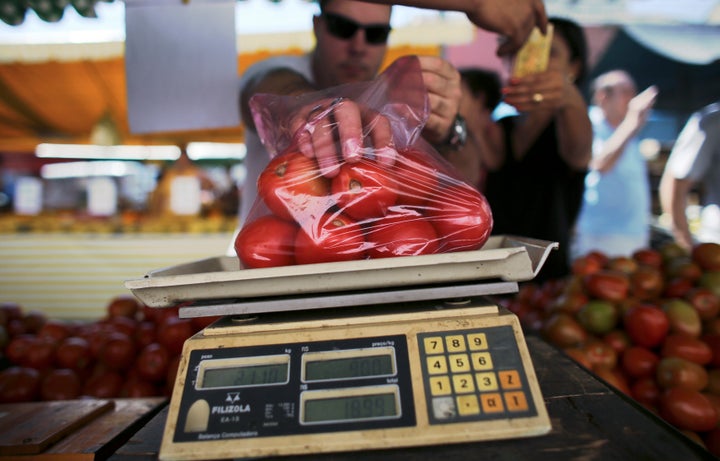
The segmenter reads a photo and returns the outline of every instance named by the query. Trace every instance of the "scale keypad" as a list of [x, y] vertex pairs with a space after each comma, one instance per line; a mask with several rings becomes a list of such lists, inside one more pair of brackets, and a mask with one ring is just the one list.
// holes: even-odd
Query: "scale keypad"
[[512, 326], [497, 326], [480, 329], [418, 334], [421, 360], [430, 424], [439, 424], [533, 416], [537, 414]]

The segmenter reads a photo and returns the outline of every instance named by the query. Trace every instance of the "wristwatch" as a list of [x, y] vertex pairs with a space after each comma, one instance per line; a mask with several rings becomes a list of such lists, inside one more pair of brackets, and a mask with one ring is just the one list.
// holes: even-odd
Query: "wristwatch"
[[453, 123], [449, 136], [446, 140], [444, 144], [448, 147], [453, 149], [458, 150], [464, 146], [466, 142], [467, 138], [467, 127], [465, 119], [459, 114], [457, 114]]

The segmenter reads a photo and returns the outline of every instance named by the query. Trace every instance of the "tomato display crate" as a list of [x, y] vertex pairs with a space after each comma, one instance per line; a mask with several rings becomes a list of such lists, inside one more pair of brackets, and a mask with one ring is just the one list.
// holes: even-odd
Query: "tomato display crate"
[[542, 266], [550, 251], [557, 248], [557, 243], [515, 236], [492, 236], [480, 250], [427, 255], [410, 256], [253, 269], [242, 269], [237, 257], [231, 256], [214, 257], [148, 272], [143, 278], [125, 281], [125, 286], [149, 307], [167, 307], [190, 300], [250, 299], [283, 296], [295, 297], [362, 290], [450, 284], [455, 285], [465, 282], [494, 280], [518, 282], [532, 279]]

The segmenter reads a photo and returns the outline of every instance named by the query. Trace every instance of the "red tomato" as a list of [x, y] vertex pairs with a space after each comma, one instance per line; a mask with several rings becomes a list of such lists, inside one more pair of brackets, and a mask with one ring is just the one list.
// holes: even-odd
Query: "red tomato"
[[81, 394], [82, 386], [81, 379], [75, 371], [65, 368], [50, 370], [43, 378], [41, 383], [40, 398], [45, 401], [64, 400], [69, 400], [78, 398]]
[[663, 258], [662, 253], [658, 250], [651, 248], [643, 248], [637, 250], [633, 252], [632, 256], [640, 265], [644, 265], [656, 268], [661, 269], [663, 265]]
[[609, 345], [619, 354], [623, 353], [627, 348], [631, 346], [631, 342], [627, 334], [624, 330], [620, 330], [616, 329], [611, 331], [603, 336], [602, 340]]
[[571, 265], [571, 271], [573, 275], [582, 276], [597, 272], [605, 267], [609, 260], [609, 257], [600, 251], [592, 251], [575, 259]]
[[700, 339], [680, 334], [670, 334], [665, 339], [662, 346], [661, 353], [662, 357], [679, 357], [701, 365], [706, 365], [710, 363], [713, 357], [713, 353], [711, 348], [707, 343]]
[[592, 372], [602, 379], [608, 384], [627, 395], [630, 396], [631, 392], [629, 384], [626, 378], [617, 369], [613, 368], [603, 367], [594, 367]]
[[720, 244], [713, 242], [703, 242], [695, 245], [691, 251], [691, 259], [704, 271], [720, 271]]
[[258, 194], [270, 210], [276, 215], [287, 220], [296, 220], [302, 223], [302, 216], [311, 213], [318, 215], [328, 209], [333, 203], [329, 196], [330, 186], [329, 180], [322, 176], [315, 160], [305, 157], [302, 153], [291, 151], [274, 157], [260, 174], [257, 182]]
[[295, 260], [297, 264], [302, 264], [346, 261], [362, 259], [366, 256], [366, 243], [362, 227], [351, 218], [341, 213], [326, 213], [314, 224], [301, 229], [297, 234], [295, 242]]
[[426, 214], [441, 240], [440, 252], [479, 250], [489, 237], [493, 226], [492, 212], [489, 204], [484, 196], [480, 192], [465, 185], [451, 185], [438, 192], [437, 196], [428, 202]]
[[120, 316], [124, 317], [135, 318], [137, 314], [141, 309], [141, 303], [131, 294], [121, 294], [112, 298], [106, 307], [106, 310], [108, 317], [116, 317]]
[[679, 277], [671, 277], [665, 284], [664, 292], [663, 293], [663, 297], [668, 298], [683, 298], [689, 290], [691, 290], [694, 286], [694, 282], [688, 279]]
[[629, 275], [634, 273], [638, 268], [639, 264], [636, 260], [629, 256], [612, 256], [608, 261], [606, 265], [606, 269], [610, 270], [624, 273]]
[[171, 359], [170, 354], [165, 347], [158, 343], [151, 343], [143, 348], [138, 356], [136, 363], [136, 368], [140, 377], [151, 382], [158, 382], [166, 379], [169, 364]]
[[81, 395], [98, 398], [114, 398], [119, 397], [124, 381], [123, 377], [119, 372], [107, 369], [101, 366], [97, 368], [89, 378], [84, 383]]
[[372, 160], [365, 159], [354, 163], [344, 163], [336, 176], [331, 181], [331, 191], [334, 199], [342, 213], [358, 221], [370, 218], [380, 217], [386, 215], [389, 207], [393, 206], [396, 202], [398, 197], [398, 184], [393, 173], [386, 167], [380, 165]]
[[692, 261], [688, 255], [684, 257], [678, 257], [671, 260], [666, 263], [665, 268], [666, 275], [670, 278], [680, 277], [681, 278], [685, 278], [695, 283], [701, 276], [703, 272], [699, 265]]
[[660, 358], [656, 353], [647, 348], [640, 346], [632, 346], [625, 350], [621, 356], [620, 365], [623, 371], [631, 378], [636, 379], [654, 376], [659, 362]]
[[135, 332], [134, 338], [136, 345], [140, 348], [144, 347], [151, 343], [155, 342], [156, 338], [156, 327], [155, 323], [147, 320], [142, 320], [144, 321], [139, 322]]
[[587, 275], [583, 278], [583, 282], [586, 292], [591, 296], [603, 300], [616, 302], [628, 298], [630, 287], [630, 280], [627, 274], [621, 272], [604, 269]]
[[612, 369], [617, 365], [618, 359], [618, 353], [609, 345], [601, 340], [593, 339], [584, 343], [581, 347], [585, 352], [586, 356], [590, 362], [594, 371], [597, 367]]
[[712, 357], [711, 362], [708, 364], [713, 367], [720, 367], [720, 333], [712, 333], [703, 335], [702, 339], [710, 348], [712, 352]]
[[589, 300], [588, 296], [583, 291], [577, 290], [569, 290], [562, 293], [551, 302], [551, 310], [556, 311], [561, 311], [573, 314], [577, 313]]
[[73, 333], [71, 325], [66, 321], [54, 319], [48, 319], [37, 333], [37, 337], [46, 338], [54, 342], [58, 342], [69, 336]]
[[65, 368], [77, 371], [86, 370], [93, 363], [93, 359], [89, 342], [84, 338], [75, 336], [71, 336], [63, 340], [58, 346], [55, 351], [55, 364], [61, 368]]
[[542, 326], [541, 334], [550, 343], [560, 348], [564, 348], [578, 346], [586, 341], [588, 334], [576, 320], [573, 316], [563, 312], [558, 312], [551, 315]]
[[625, 313], [623, 317], [623, 324], [626, 331], [632, 342], [637, 345], [652, 348], [660, 345], [668, 333], [670, 328], [670, 322], [666, 313], [658, 307], [652, 304], [642, 303], [629, 308]]
[[718, 316], [720, 312], [720, 297], [711, 290], [705, 287], [693, 287], [684, 294], [684, 298], [689, 302], [698, 313], [699, 317], [704, 321], [710, 320]]
[[42, 338], [38, 338], [38, 340], [31, 345], [22, 360], [22, 364], [25, 366], [37, 369], [41, 371], [52, 368], [54, 362], [56, 343], [51, 342]]
[[0, 403], [9, 403], [28, 402], [35, 401], [39, 397], [40, 391], [41, 375], [39, 371], [31, 368], [14, 366], [0, 371]]
[[398, 157], [393, 169], [398, 185], [398, 196], [397, 203], [401, 205], [406, 205], [414, 207], [424, 207], [439, 187], [439, 172], [434, 163], [432, 157], [426, 152], [410, 148], [398, 151]]
[[656, 379], [660, 388], [667, 389], [674, 387], [680, 387], [693, 390], [701, 391], [709, 384], [709, 376], [707, 371], [704, 367], [685, 359], [677, 357], [662, 357], [658, 364], [656, 371]]
[[635, 380], [631, 386], [631, 396], [646, 407], [650, 409], [654, 410], [658, 407], [662, 391], [653, 377], [646, 377]]
[[100, 359], [105, 366], [112, 370], [127, 370], [134, 363], [136, 356], [136, 347], [131, 337], [121, 332], [113, 332], [109, 334], [102, 348], [100, 355]]
[[299, 227], [296, 223], [289, 222], [272, 215], [265, 215], [243, 226], [238, 234], [234, 243], [234, 248], [244, 268], [252, 268], [275, 267], [291, 265], [295, 263], [294, 252], [294, 246]]
[[709, 399], [698, 391], [678, 387], [674, 387], [665, 391], [661, 396], [660, 405], [660, 413], [663, 418], [678, 428], [694, 431], [702, 432], [714, 429], [718, 423], [718, 414]]
[[631, 290], [632, 296], [640, 300], [652, 300], [657, 298], [663, 293], [664, 287], [664, 276], [661, 269], [645, 265], [640, 265], [630, 276]]
[[157, 334], [157, 342], [165, 347], [171, 355], [179, 355], [182, 351], [185, 341], [193, 335], [193, 328], [191, 320], [184, 318], [171, 317], [159, 326]]
[[112, 330], [121, 332], [131, 337], [134, 337], [136, 332], [139, 321], [133, 318], [122, 316], [110, 317], [112, 318], [107, 319], [107, 323], [110, 325]]
[[434, 228], [422, 215], [411, 216], [407, 215], [391, 215], [374, 220], [366, 232], [366, 238], [368, 245], [368, 257], [377, 258], [426, 254], [434, 254], [439, 246], [439, 240]]
[[22, 365], [26, 356], [31, 348], [40, 341], [37, 337], [30, 334], [21, 334], [15, 336], [10, 339], [6, 348], [5, 349], [5, 355], [10, 362], [16, 365]]
[[36, 334], [42, 327], [47, 320], [47, 317], [45, 313], [35, 310], [27, 312], [22, 319], [27, 333]]
[[592, 369], [592, 364], [590, 360], [587, 355], [586, 351], [582, 347], [575, 346], [571, 347], [565, 348], [562, 350], [571, 358], [576, 362], [585, 368]]
[[687, 301], [680, 299], [669, 299], [662, 302], [662, 308], [667, 315], [670, 325], [670, 331], [674, 333], [678, 333], [698, 338], [702, 331], [702, 322], [698, 313]]

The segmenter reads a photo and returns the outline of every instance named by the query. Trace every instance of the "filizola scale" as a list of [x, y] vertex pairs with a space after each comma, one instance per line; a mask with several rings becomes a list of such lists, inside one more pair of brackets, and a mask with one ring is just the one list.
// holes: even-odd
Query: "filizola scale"
[[179, 310], [182, 317], [224, 316], [186, 342], [172, 395], [160, 452], [161, 460], [226, 459], [376, 449], [538, 436], [550, 432], [551, 426], [518, 319], [489, 300], [492, 295], [517, 292], [519, 281], [532, 279], [557, 243], [498, 235], [478, 251], [262, 269], [240, 269], [236, 257], [217, 257], [151, 272], [141, 279], [126, 281], [126, 286], [151, 308], [192, 302]]

